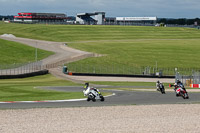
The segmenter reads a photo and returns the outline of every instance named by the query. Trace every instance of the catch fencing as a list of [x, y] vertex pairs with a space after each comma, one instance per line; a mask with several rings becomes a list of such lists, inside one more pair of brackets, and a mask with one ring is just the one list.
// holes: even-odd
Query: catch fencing
[[[103, 24], [105, 25], [114, 25], [129, 26], [154, 26], [157, 24], [153, 23], [146, 23], [130, 22], [122, 22], [112, 21], [108, 21]], [[65, 22], [54, 22], [50, 21], [40, 22], [21, 22], [9, 21], [13, 23], [28, 24], [39, 24], [54, 25], [82, 25], [80, 24], [76, 24], [75, 21]], [[191, 25], [186, 25], [170, 24], [166, 24], [166, 27], [180, 27], [191, 28], [195, 28], [200, 29], [199, 26]]]
[[191, 85], [189, 84], [200, 84], [200, 72], [198, 71], [194, 71], [193, 70], [192, 75], [187, 76], [189, 75], [183, 75], [178, 72], [176, 72], [175, 81], [180, 80], [184, 85], [189, 86]]
[[20, 64], [21, 63], [13, 64], [7, 64], [5, 65], [1, 64], [0, 67], [0, 75], [18, 75], [30, 73], [37, 72], [45, 69], [44, 68], [42, 65], [42, 62], [40, 61], [37, 62], [33, 62]]
[[80, 64], [69, 64], [67, 65], [68, 69], [69, 72], [76, 73], [84, 73], [101, 74], [118, 74], [135, 75], [145, 75], [160, 76], [175, 76], [177, 70], [183, 74], [184, 75], [190, 75], [194, 72], [192, 71], [196, 71], [198, 69], [186, 68], [159, 68], [147, 66], [148, 67], [139, 67], [123, 65], [91, 65], [79, 63]]
[[[200, 73], [198, 69], [186, 68], [157, 68], [148, 66], [146, 67], [139, 67], [124, 65], [93, 65], [78, 63], [80, 64], [69, 63], [83, 58], [89, 57], [95, 55], [91, 55], [87, 54], [89, 55], [79, 56], [75, 57], [49, 64], [45, 64], [44, 65], [42, 61], [35, 62], [31, 62], [24, 64], [12, 64], [8, 65], [8, 64], [4, 65], [0, 64], [0, 76], [5, 75], [18, 75], [31, 73], [40, 71], [44, 70], [48, 70], [52, 68], [57, 68], [55, 67], [67, 65], [68, 72], [76, 73], [103, 74], [113, 74], [132, 75], [139, 75], [156, 76], [160, 77], [165, 76], [176, 76], [176, 79], [178, 79], [182, 81], [185, 85], [188, 85], [192, 83], [195, 84], [199, 84], [200, 82]], [[68, 62], [68, 64], [64, 63]], [[190, 75], [192, 76], [187, 76]]]
[[92, 57], [96, 55], [97, 54], [84, 54], [86, 55], [81, 55], [72, 57], [62, 60], [52, 63], [45, 63], [45, 64], [41, 61], [25, 63], [21, 63], [7, 64], [0, 64], [0, 73], [1, 77], [3, 75], [18, 75], [31, 73], [40, 71], [44, 70], [48, 70], [52, 68], [55, 68], [60, 66], [64, 66], [64, 65], [67, 61], [68, 63], [82, 59], [89, 57]]

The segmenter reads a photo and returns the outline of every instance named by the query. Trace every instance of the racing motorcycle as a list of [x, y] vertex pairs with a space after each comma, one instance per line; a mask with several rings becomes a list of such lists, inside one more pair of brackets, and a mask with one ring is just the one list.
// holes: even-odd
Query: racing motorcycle
[[92, 100], [94, 102], [97, 100], [104, 101], [105, 100], [103, 96], [99, 90], [95, 88], [92, 88], [88, 87], [87, 90], [83, 90], [84, 96], [87, 96], [88, 97], [87, 100], [88, 101]]
[[175, 90], [177, 98], [178, 96], [182, 96], [184, 100], [185, 99], [189, 99], [188, 93], [187, 92], [183, 87], [180, 86]]
[[156, 89], [162, 93], [160, 94], [165, 94], [165, 89], [163, 84], [161, 82], [158, 86], [158, 89]]
[[170, 87], [174, 86], [175, 88], [174, 89], [177, 97], [182, 96], [184, 100], [185, 99], [189, 99], [188, 93], [187, 92], [183, 84], [179, 84], [177, 85], [178, 84], [174, 85], [169, 84], [171, 85], [168, 87]]

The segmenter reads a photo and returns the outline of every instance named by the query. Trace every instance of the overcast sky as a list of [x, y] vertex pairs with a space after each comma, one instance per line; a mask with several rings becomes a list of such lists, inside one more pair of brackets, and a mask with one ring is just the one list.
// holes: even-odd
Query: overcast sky
[[165, 17], [166, 18], [196, 18], [196, 17], [200, 18], [200, 0], [0, 0], [0, 15], [15, 15], [20, 12], [37, 12], [64, 13], [70, 16], [75, 16], [77, 13], [88, 12], [102, 11], [106, 12], [106, 17], [142, 17], [147, 16], [149, 17], [156, 16], [159, 18]]

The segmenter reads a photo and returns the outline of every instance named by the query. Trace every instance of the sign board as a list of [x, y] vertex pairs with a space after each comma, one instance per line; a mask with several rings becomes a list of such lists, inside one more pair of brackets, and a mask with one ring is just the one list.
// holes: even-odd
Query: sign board
[[116, 17], [116, 20], [119, 21], [156, 21], [157, 19], [157, 17]]

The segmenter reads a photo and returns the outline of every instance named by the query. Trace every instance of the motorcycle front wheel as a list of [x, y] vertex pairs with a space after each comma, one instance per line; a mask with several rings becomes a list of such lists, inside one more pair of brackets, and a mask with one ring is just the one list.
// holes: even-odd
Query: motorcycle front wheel
[[184, 99], [189, 99], [189, 97], [187, 93], [184, 94]]
[[99, 101], [104, 101], [106, 99], [102, 96], [100, 96], [101, 100]]
[[88, 97], [87, 100], [88, 101], [92, 100]]

